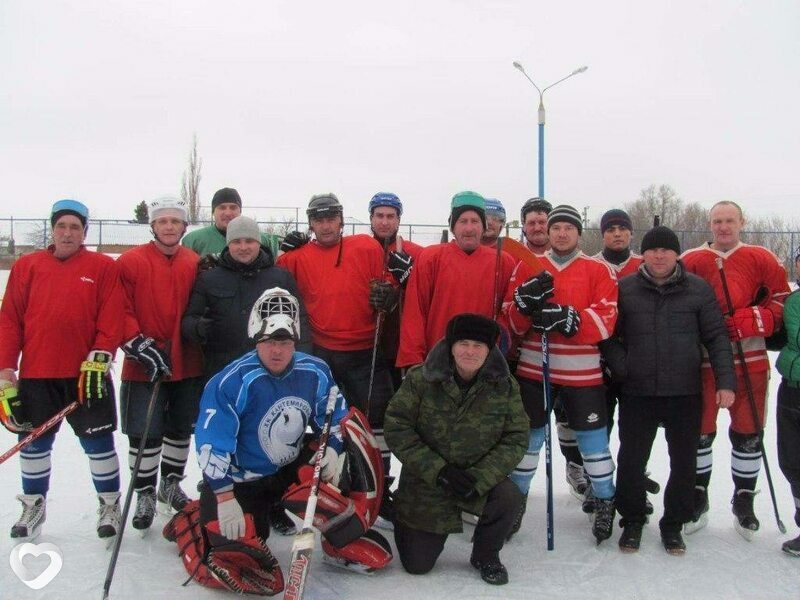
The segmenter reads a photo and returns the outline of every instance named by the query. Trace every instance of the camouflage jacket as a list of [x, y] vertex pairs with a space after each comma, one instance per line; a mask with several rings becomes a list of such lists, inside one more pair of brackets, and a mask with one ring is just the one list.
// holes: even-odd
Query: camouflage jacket
[[[522, 458], [527, 447], [529, 426], [516, 380], [511, 376], [504, 358], [497, 348], [492, 349], [474, 384], [463, 399], [461, 390], [454, 380], [447, 344], [442, 340], [430, 352], [424, 364], [410, 369], [401, 387], [390, 402], [385, 415], [384, 432], [387, 444], [403, 465], [395, 500], [398, 520], [413, 528], [436, 533], [456, 533], [462, 530], [460, 512], [464, 510], [481, 515], [488, 492], [510, 474]], [[476, 478], [479, 497], [471, 502], [460, 500], [436, 484], [438, 473], [448, 463], [465, 469]]]

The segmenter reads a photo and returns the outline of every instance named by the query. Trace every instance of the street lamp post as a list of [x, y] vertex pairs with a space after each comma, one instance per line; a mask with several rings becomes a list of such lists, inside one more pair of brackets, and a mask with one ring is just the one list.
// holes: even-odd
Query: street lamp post
[[523, 66], [518, 62], [514, 61], [512, 65], [525, 76], [536, 89], [539, 94], [538, 121], [538, 196], [544, 199], [544, 137], [545, 115], [545, 108], [543, 102], [543, 98], [545, 91], [573, 76], [585, 72], [589, 66], [583, 66], [574, 70], [568, 75], [549, 85], [540, 89], [537, 85], [526, 72]]

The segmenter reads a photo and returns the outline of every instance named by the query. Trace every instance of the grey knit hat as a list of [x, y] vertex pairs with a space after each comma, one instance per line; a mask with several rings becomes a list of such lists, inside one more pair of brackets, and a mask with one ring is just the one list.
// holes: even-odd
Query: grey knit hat
[[261, 233], [255, 220], [245, 216], [238, 216], [229, 222], [226, 231], [226, 242], [228, 245], [232, 241], [239, 239], [248, 239], [261, 240]]

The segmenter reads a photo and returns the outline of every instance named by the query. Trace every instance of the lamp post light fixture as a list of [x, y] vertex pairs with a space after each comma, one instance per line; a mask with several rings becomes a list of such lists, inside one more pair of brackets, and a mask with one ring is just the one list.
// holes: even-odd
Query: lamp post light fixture
[[539, 94], [538, 121], [538, 196], [544, 199], [544, 140], [545, 108], [543, 102], [544, 93], [549, 89], [566, 80], [574, 76], [585, 72], [589, 66], [583, 66], [574, 70], [569, 74], [555, 82], [547, 86], [540, 88], [527, 73], [522, 65], [518, 62], [514, 61], [513, 66], [522, 73], [535, 88]]

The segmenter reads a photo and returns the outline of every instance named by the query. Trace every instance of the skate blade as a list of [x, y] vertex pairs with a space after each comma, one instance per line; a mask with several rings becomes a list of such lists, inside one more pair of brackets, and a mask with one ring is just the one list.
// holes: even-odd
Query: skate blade
[[674, 549], [665, 549], [665, 550], [669, 555], [674, 556], [682, 556], [686, 553], [685, 549], [676, 548]]
[[159, 501], [157, 503], [157, 512], [163, 515], [169, 516], [173, 516], [177, 511], [174, 510], [170, 504]]
[[688, 535], [691, 535], [695, 533], [706, 526], [708, 522], [708, 515], [703, 512], [697, 521], [693, 521], [685, 523], [683, 527], [683, 532]]
[[136, 531], [141, 539], [144, 539], [148, 537], [150, 532], [151, 528], [141, 529], [135, 529], [134, 527], [134, 531]]
[[738, 534], [744, 539], [749, 542], [753, 540], [755, 536], [756, 530], [747, 529], [740, 524], [738, 519], [734, 516], [734, 527]]
[[782, 551], [787, 554], [791, 556], [798, 557], [800, 557], [800, 549], [796, 550], [792, 548], [785, 544], [783, 545], [782, 546]]
[[106, 550], [110, 550], [114, 545], [116, 541], [117, 537], [116, 533], [115, 535], [110, 536], [102, 538], [98, 538], [104, 543], [105, 549]]
[[579, 492], [574, 488], [570, 485], [568, 484], [569, 491], [572, 496], [581, 502], [584, 502], [586, 499], [586, 495]]
[[23, 543], [27, 542], [31, 542], [37, 538], [38, 538], [41, 532], [41, 526], [37, 526], [29, 535], [25, 536], [18, 536], [16, 537], [12, 535], [11, 538], [16, 542]]
[[361, 564], [348, 561], [342, 558], [333, 557], [327, 554], [323, 553], [322, 558], [322, 562], [327, 565], [364, 575], [371, 575], [374, 571], [374, 570]]

